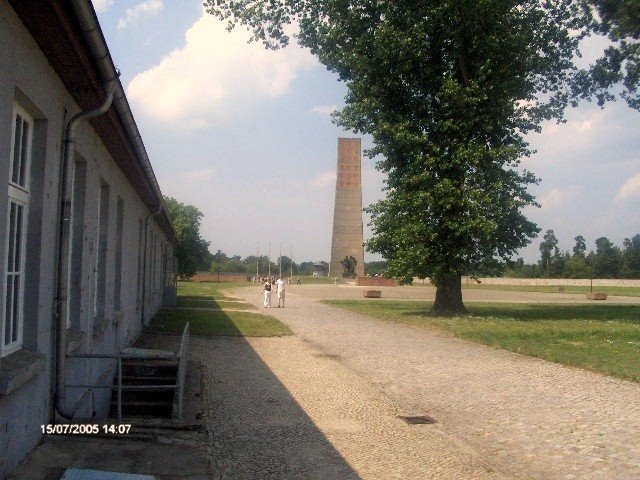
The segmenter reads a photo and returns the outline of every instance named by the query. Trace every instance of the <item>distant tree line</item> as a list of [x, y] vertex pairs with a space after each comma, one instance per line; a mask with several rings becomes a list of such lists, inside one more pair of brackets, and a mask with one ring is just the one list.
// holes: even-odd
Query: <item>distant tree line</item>
[[553, 230], [547, 230], [540, 245], [540, 260], [533, 264], [526, 264], [522, 258], [505, 266], [503, 276], [525, 278], [611, 278], [634, 279], [640, 278], [640, 233], [624, 240], [621, 248], [613, 244], [607, 237], [601, 237], [595, 240], [596, 249], [587, 253], [586, 240], [581, 234], [575, 237], [575, 244], [571, 251], [561, 251], [556, 237]]
[[292, 262], [291, 258], [287, 256], [282, 256], [279, 264], [277, 256], [270, 261], [269, 256], [263, 255], [257, 257], [253, 255], [243, 258], [239, 255], [234, 255], [230, 256], [218, 249], [216, 253], [211, 255], [210, 262], [202, 270], [214, 273], [241, 273], [253, 276], [258, 268], [260, 275], [266, 274], [270, 269], [272, 274], [278, 274], [281, 267], [282, 273], [288, 275], [291, 271], [295, 275], [308, 275], [312, 274], [313, 262], [303, 262], [299, 264]]
[[[255, 275], [257, 266], [260, 275], [266, 274], [269, 270], [269, 263], [271, 273], [277, 275], [280, 270], [280, 265], [277, 257], [270, 259], [266, 255], [257, 257], [253, 255], [242, 258], [241, 256], [237, 255], [230, 256], [218, 249], [215, 254], [210, 254], [207, 260], [203, 262], [199, 271], [208, 271], [212, 273], [240, 273], [252, 276]], [[288, 275], [292, 272], [293, 276], [305, 276], [313, 274], [313, 267], [314, 263], [320, 263], [323, 265], [325, 274], [329, 273], [329, 263], [324, 261], [319, 262], [305, 261], [299, 263], [293, 262], [290, 257], [282, 255], [281, 260], [281, 267], [283, 275]], [[372, 262], [365, 262], [365, 275], [373, 276], [383, 274], [387, 264], [386, 261], [374, 261]], [[336, 275], [341, 276], [336, 272], [332, 272], [332, 276]]]

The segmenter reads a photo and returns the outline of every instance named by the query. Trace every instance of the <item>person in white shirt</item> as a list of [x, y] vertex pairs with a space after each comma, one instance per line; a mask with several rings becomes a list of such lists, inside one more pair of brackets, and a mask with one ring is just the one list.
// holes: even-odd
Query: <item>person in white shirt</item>
[[270, 279], [265, 279], [265, 282], [263, 287], [264, 297], [264, 308], [270, 308], [271, 306], [271, 284]]
[[284, 308], [285, 300], [285, 291], [286, 283], [280, 275], [276, 283], [277, 287], [278, 304], [278, 308], [280, 308], [280, 304], [282, 301], [282, 308]]

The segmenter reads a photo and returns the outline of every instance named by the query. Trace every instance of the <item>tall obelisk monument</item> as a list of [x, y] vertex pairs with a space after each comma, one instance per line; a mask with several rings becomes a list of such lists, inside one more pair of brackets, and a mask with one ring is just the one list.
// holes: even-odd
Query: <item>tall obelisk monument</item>
[[341, 277], [344, 269], [340, 262], [346, 257], [353, 256], [357, 261], [355, 271], [358, 276], [364, 276], [364, 258], [363, 235], [362, 205], [361, 166], [361, 138], [338, 138], [338, 154], [332, 241], [330, 268], [330, 276]]

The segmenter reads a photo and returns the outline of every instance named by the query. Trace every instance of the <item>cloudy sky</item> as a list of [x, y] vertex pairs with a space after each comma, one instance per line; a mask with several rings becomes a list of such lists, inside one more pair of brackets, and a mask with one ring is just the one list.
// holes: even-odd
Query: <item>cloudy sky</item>
[[[211, 243], [211, 249], [244, 256], [268, 252], [270, 243], [272, 256], [293, 254], [294, 261], [329, 260], [336, 162], [337, 138], [354, 136], [330, 123], [330, 112], [342, 106], [346, 88], [306, 51], [294, 46], [273, 53], [256, 44], [247, 44], [248, 35], [241, 28], [227, 33], [223, 24], [204, 12], [199, 0], [168, 1], [158, 0], [93, 0], [114, 62], [122, 74], [121, 78], [163, 193], [198, 207], [204, 214], [201, 232]], [[526, 214], [544, 230], [554, 229], [562, 249], [571, 250], [575, 235], [582, 234], [592, 249], [596, 238], [606, 236], [620, 246], [623, 239], [640, 232], [640, 114], [617, 102], [600, 109], [590, 103], [568, 112], [566, 124], [546, 123], [542, 132], [528, 138], [538, 153], [523, 164], [543, 180], [532, 190], [542, 207], [527, 209]], [[372, 160], [363, 159], [363, 204], [368, 204], [382, 197], [383, 175], [376, 171]], [[541, 236], [520, 253], [528, 261], [537, 261]], [[586, 50], [585, 60], [593, 59], [603, 42], [593, 40]], [[365, 254], [366, 261], [378, 258]], [[371, 140], [363, 139], [365, 149]]]

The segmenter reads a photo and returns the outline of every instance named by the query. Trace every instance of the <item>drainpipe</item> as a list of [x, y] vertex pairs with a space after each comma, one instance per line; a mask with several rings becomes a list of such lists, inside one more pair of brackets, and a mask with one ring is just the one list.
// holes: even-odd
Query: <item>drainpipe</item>
[[163, 208], [163, 204], [160, 204], [157, 211], [148, 214], [145, 220], [144, 230], [143, 251], [142, 273], [141, 310], [141, 314], [140, 319], [142, 328], [146, 327], [145, 326], [145, 320], [146, 288], [146, 275], [147, 267], [146, 263], [147, 259], [147, 241], [148, 223], [151, 218], [157, 216], [162, 212]]
[[82, 121], [97, 117], [107, 112], [111, 106], [117, 82], [117, 76], [107, 82], [105, 86], [106, 95], [102, 104], [93, 110], [78, 113], [71, 118], [65, 131], [64, 150], [61, 169], [60, 194], [60, 210], [57, 259], [56, 325], [57, 334], [56, 349], [56, 385], [55, 406], [56, 412], [64, 418], [71, 419], [75, 413], [74, 409], [69, 409], [65, 404], [65, 389], [64, 384], [67, 348], [68, 292], [68, 278], [69, 274], [66, 259], [65, 250], [68, 246], [65, 240], [69, 225], [70, 217], [70, 204], [67, 188], [68, 169], [73, 165], [77, 125]]

